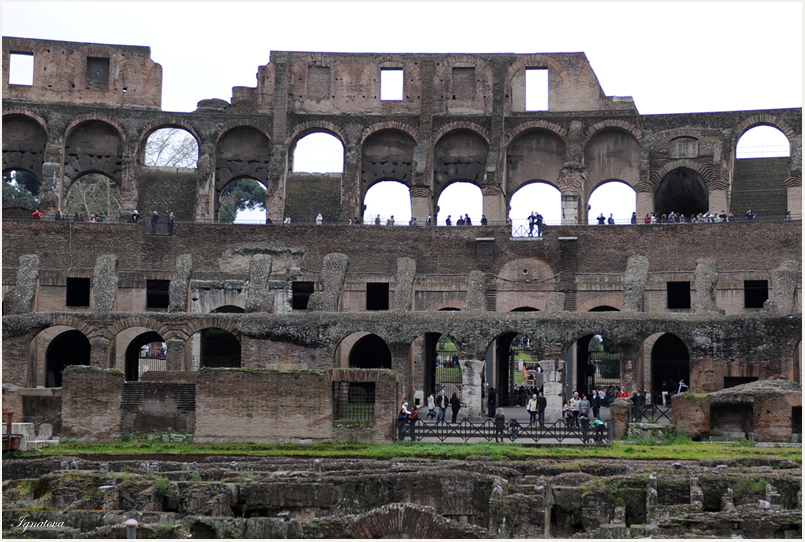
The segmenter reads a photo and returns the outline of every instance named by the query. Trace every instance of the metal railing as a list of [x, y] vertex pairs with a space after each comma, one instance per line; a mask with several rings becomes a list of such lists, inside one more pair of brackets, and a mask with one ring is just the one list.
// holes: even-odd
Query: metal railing
[[[474, 422], [466, 419], [456, 423], [444, 422], [428, 422], [419, 419], [413, 422], [406, 420], [403, 439], [430, 442], [436, 441], [444, 443], [447, 439], [459, 439], [465, 443], [473, 439], [480, 439], [489, 442], [500, 437], [494, 421], [490, 419], [480, 422]], [[508, 421], [502, 437], [510, 442], [537, 443], [544, 441], [554, 443], [566, 441], [579, 442], [583, 441], [583, 435], [580, 427], [559, 420], [555, 422], [542, 425], [520, 425], [515, 435]], [[589, 442], [608, 444], [614, 440], [614, 425], [612, 420], [606, 420], [605, 425], [596, 430], [590, 423], [588, 434]], [[400, 431], [400, 420], [394, 420], [394, 442], [399, 441]]]
[[672, 414], [671, 405], [665, 406], [657, 404], [647, 404], [639, 411], [633, 407], [632, 410], [632, 421], [639, 423], [671, 424], [672, 422], [671, 418]]

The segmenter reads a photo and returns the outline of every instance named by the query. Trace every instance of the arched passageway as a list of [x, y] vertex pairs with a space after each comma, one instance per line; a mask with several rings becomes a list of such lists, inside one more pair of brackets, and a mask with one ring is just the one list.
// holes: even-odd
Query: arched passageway
[[349, 352], [348, 359], [348, 365], [350, 368], [373, 369], [391, 369], [391, 354], [389, 349], [385, 342], [379, 336], [372, 334], [367, 334], [356, 341]]
[[474, 184], [467, 182], [454, 182], [445, 188], [439, 196], [437, 221], [438, 225], [446, 225], [449, 217], [451, 227], [459, 225], [459, 219], [469, 216], [472, 225], [480, 225], [483, 212], [483, 196], [480, 188]]
[[589, 396], [592, 390], [606, 389], [610, 387], [617, 388], [620, 384], [620, 353], [615, 344], [609, 339], [599, 334], [581, 337], [576, 343], [577, 376], [576, 381], [576, 390], [580, 395], [585, 394]]
[[680, 379], [684, 379], [686, 384], [690, 385], [690, 365], [688, 349], [682, 340], [673, 334], [665, 333], [658, 338], [651, 349], [651, 389], [652, 401], [656, 404], [662, 403], [660, 394], [663, 382], [667, 382], [673, 392], [677, 391]]
[[143, 373], [152, 370], [157, 371], [162, 370], [166, 370], [165, 361], [165, 354], [162, 350], [163, 338], [157, 333], [152, 331], [148, 331], [137, 336], [130, 342], [125, 351], [124, 374], [125, 380], [130, 382], [134, 381], [138, 381]]
[[636, 191], [628, 184], [618, 180], [611, 180], [601, 184], [594, 189], [588, 200], [587, 224], [598, 224], [597, 217], [603, 215], [607, 221], [607, 225], [610, 217], [619, 225], [630, 224], [632, 216], [636, 211]]
[[[412, 217], [411, 201], [409, 187], [400, 182], [384, 180], [374, 184], [366, 193], [364, 200], [364, 218], [363, 223], [373, 225], [379, 224], [384, 225], [389, 224], [392, 217], [395, 226], [408, 225]], [[416, 217], [419, 225], [425, 225], [427, 217]]]
[[207, 328], [194, 333], [189, 342], [191, 346], [191, 366], [193, 370], [199, 370], [206, 367], [223, 368], [241, 368], [241, 344], [237, 337], [227, 330], [216, 328]]
[[679, 167], [666, 174], [656, 188], [654, 197], [655, 211], [656, 216], [660, 217], [664, 214], [676, 213], [684, 215], [687, 221], [699, 213], [707, 213], [709, 208], [709, 196], [707, 187], [701, 175], [692, 169], [684, 167]]
[[65, 368], [70, 365], [89, 365], [91, 346], [86, 336], [78, 330], [69, 330], [58, 335], [51, 341], [46, 351], [46, 387], [62, 387], [62, 374]]

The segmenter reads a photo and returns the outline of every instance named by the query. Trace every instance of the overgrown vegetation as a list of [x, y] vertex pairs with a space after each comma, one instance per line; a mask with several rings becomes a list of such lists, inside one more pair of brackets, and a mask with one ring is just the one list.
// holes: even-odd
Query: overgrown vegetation
[[676, 427], [671, 425], [667, 425], [661, 429], [652, 429], [649, 433], [639, 437], [628, 437], [623, 441], [627, 444], [645, 446], [661, 446], [684, 445], [692, 444], [694, 442], [683, 432], [678, 431]]

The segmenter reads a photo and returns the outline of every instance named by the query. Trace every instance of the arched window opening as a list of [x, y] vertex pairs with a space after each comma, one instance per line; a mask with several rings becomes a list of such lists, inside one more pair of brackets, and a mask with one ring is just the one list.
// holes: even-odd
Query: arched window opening
[[[31, 211], [35, 210], [40, 204], [40, 196], [39, 198], [40, 185], [39, 180], [33, 175], [27, 171], [11, 169], [3, 172], [2, 178], [3, 182], [2, 201], [2, 207], [4, 210], [10, 208], [22, 208]], [[21, 217], [30, 218], [30, 212], [21, 214]]]
[[241, 344], [237, 337], [227, 330], [216, 328], [206, 328], [195, 333], [190, 339], [191, 351], [191, 370], [199, 370], [206, 367], [225, 368], [241, 368]]
[[589, 395], [594, 390], [616, 390], [620, 383], [620, 356], [618, 347], [608, 338], [599, 334], [585, 336], [576, 342], [577, 372], [577, 383], [576, 390], [581, 395]]
[[512, 332], [498, 336], [488, 347], [486, 374], [491, 377], [487, 384], [488, 397], [494, 397], [496, 406], [524, 406], [526, 396], [542, 391], [543, 382], [542, 377], [542, 371], [536, 346], [527, 335]]
[[523, 307], [519, 307], [511, 310], [510, 312], [539, 312], [539, 309], [532, 307], [525, 306]]
[[[412, 218], [411, 202], [409, 188], [402, 183], [394, 181], [383, 181], [373, 185], [367, 192], [364, 201], [365, 206], [364, 219], [365, 224], [379, 225], [390, 225], [393, 218], [393, 226], [408, 225]], [[425, 217], [417, 217], [417, 225], [425, 225]]]
[[212, 310], [211, 313], [224, 313], [228, 314], [235, 313], [245, 313], [244, 309], [238, 306], [232, 305], [224, 305]]
[[790, 143], [785, 134], [775, 127], [769, 126], [758, 126], [745, 132], [738, 141], [736, 149], [736, 159], [759, 158], [790, 157]]
[[101, 222], [110, 220], [115, 220], [119, 217], [121, 208], [121, 192], [117, 183], [109, 177], [100, 173], [89, 173], [72, 183], [65, 199], [63, 211], [65, 215], [64, 219], [79, 222]]
[[546, 182], [532, 182], [522, 187], [512, 195], [509, 206], [509, 216], [512, 226], [512, 235], [516, 237], [529, 236], [537, 236], [539, 232], [537, 223], [531, 228], [529, 217], [533, 214], [542, 216], [543, 225], [561, 225], [562, 214], [561, 193], [557, 188]]
[[349, 350], [348, 361], [349, 368], [374, 369], [391, 369], [391, 354], [389, 349], [385, 342], [379, 337], [373, 334], [368, 334], [356, 340]]
[[298, 140], [293, 152], [292, 167], [292, 172], [319, 173], [343, 173], [344, 153], [344, 147], [339, 139], [330, 134], [322, 132], [316, 132], [308, 135]]
[[630, 185], [619, 181], [608, 181], [598, 186], [591, 194], [588, 203], [587, 220], [588, 224], [598, 224], [598, 218], [603, 215], [606, 224], [609, 224], [609, 217], [613, 218], [615, 224], [630, 224], [632, 216], [636, 211], [636, 192]]
[[679, 389], [679, 380], [684, 380], [686, 385], [690, 386], [690, 365], [688, 349], [682, 340], [674, 335], [665, 333], [656, 340], [651, 351], [651, 379], [652, 401], [655, 405], [663, 403], [661, 394], [664, 382], [670, 389], [675, 394]]
[[153, 331], [149, 331], [139, 335], [132, 340], [127, 347], [125, 353], [124, 376], [126, 381], [139, 381], [143, 373], [150, 371], [167, 371], [166, 361], [167, 351], [167, 345], [159, 334]]
[[709, 205], [709, 194], [706, 184], [699, 173], [689, 168], [681, 167], [673, 170], [664, 176], [655, 191], [654, 203], [656, 217], [673, 213], [684, 215], [686, 221], [699, 213], [707, 213]]
[[620, 310], [616, 308], [611, 306], [606, 305], [602, 305], [589, 309], [588, 313], [589, 312], [603, 312], [618, 311]]
[[181, 168], [197, 168], [199, 149], [198, 142], [190, 132], [179, 128], [163, 128], [155, 131], [149, 136], [145, 146], [144, 161], [145, 166], [155, 166]]
[[448, 217], [452, 226], [460, 225], [459, 220], [469, 216], [472, 225], [480, 225], [483, 212], [483, 196], [480, 188], [474, 184], [466, 182], [456, 182], [449, 185], [441, 194], [438, 200], [438, 225], [447, 225]]
[[258, 180], [251, 178], [240, 178], [227, 185], [221, 194], [219, 202], [218, 218], [220, 222], [244, 224], [264, 224], [266, 220], [266, 210], [265, 206], [266, 186]]
[[90, 365], [90, 353], [91, 349], [90, 342], [84, 334], [77, 330], [69, 330], [58, 335], [51, 341], [47, 348], [45, 358], [46, 380], [46, 387], [62, 387], [62, 375], [65, 368], [70, 365]]

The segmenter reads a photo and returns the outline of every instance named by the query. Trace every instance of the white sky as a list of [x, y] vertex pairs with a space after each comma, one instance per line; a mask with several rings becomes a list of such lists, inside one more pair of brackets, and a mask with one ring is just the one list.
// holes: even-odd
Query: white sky
[[[585, 52], [607, 96], [632, 96], [640, 114], [678, 113], [802, 107], [802, 3], [775, 3], [655, 3], [432, 2], [286, 3], [124, 3], [120, 2], [68, 3], [3, 2], [2, 9], [3, 36], [116, 44], [150, 46], [152, 59], [163, 66], [163, 110], [192, 112], [200, 99], [215, 98], [230, 100], [233, 86], [256, 86], [257, 67], [269, 63], [269, 51], [444, 53], [514, 53]], [[592, 209], [591, 214], [614, 212], [623, 221], [632, 211], [613, 211], [622, 196], [614, 196]], [[469, 212], [475, 224], [481, 217], [471, 202], [451, 213], [442, 202], [441, 216]], [[535, 208], [551, 222], [550, 210]], [[397, 224], [410, 218], [396, 215]]]

